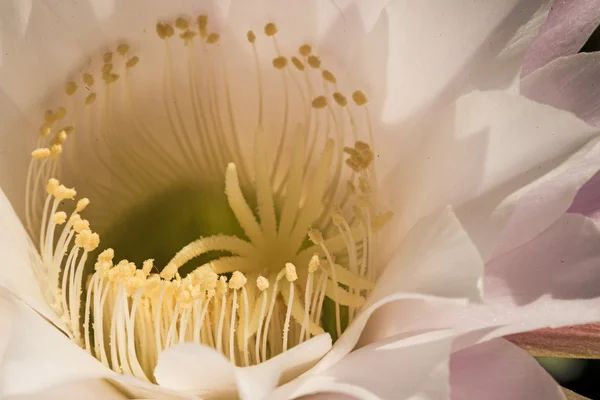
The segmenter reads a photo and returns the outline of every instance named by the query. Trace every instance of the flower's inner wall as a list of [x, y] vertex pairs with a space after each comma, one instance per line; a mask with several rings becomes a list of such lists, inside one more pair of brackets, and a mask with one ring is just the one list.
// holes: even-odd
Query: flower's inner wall
[[[112, 248], [120, 257], [140, 265], [147, 259], [154, 259], [154, 265], [162, 269], [184, 244], [189, 243], [199, 238], [221, 234], [236, 236], [244, 240], [248, 240], [227, 201], [223, 188], [215, 184], [200, 185], [193, 183], [176, 186], [153, 195], [128, 209], [117, 219], [118, 223], [108, 226], [106, 230], [98, 232], [103, 239], [101, 249]], [[195, 268], [219, 257], [232, 254], [220, 251], [212, 251], [191, 260], [180, 268], [179, 273], [183, 278]], [[93, 266], [95, 256], [88, 263], [89, 272]]]

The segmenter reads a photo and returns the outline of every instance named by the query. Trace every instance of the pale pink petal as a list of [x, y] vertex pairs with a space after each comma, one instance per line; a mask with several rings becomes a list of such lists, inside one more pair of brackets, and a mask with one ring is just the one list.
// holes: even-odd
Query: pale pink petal
[[492, 341], [462, 350], [452, 355], [450, 367], [451, 400], [464, 400], [483, 399], [490, 400], [525, 399], [564, 400], [565, 398], [561, 388], [543, 368], [529, 354], [501, 338]]
[[98, 380], [84, 381], [72, 384], [58, 386], [35, 394], [12, 396], [5, 398], [5, 400], [79, 400], [83, 399], [90, 400], [123, 400], [130, 399], [106, 381]]
[[[486, 88], [507, 87], [519, 73], [521, 56], [524, 52], [517, 56], [518, 62], [513, 62], [512, 56], [505, 71], [495, 70], [491, 73], [486, 73], [494, 62], [503, 63], [501, 55], [507, 43], [514, 39], [517, 30], [532, 19], [540, 24], [544, 21], [535, 13], [543, 9], [541, 1], [525, 1], [515, 0], [498, 2], [476, 1], [453, 1], [433, 0], [419, 1], [401, 0], [391, 3], [380, 22], [388, 31], [387, 46], [389, 55], [385, 77], [387, 81], [386, 90], [387, 97], [384, 103], [383, 120], [390, 123], [401, 121], [425, 111], [425, 106], [441, 102], [450, 102], [468, 83], [481, 84]], [[499, 81], [501, 74], [506, 82], [489, 85], [488, 80]], [[370, 46], [383, 46], [381, 39]]]
[[291, 383], [282, 387], [275, 392], [274, 399], [286, 399], [309, 394], [323, 392], [341, 393], [361, 399], [377, 400], [412, 399], [440, 400], [448, 398], [448, 367], [453, 335], [450, 331], [433, 332], [392, 337], [352, 352], [338, 363], [316, 375], [306, 375]]
[[[475, 92], [459, 98], [455, 105], [436, 117], [428, 128], [420, 130], [420, 142], [408, 147], [401, 146], [394, 156], [391, 152], [395, 147], [391, 145], [383, 146], [383, 151], [390, 151], [386, 158], [400, 160], [382, 181], [381, 192], [389, 207], [395, 214], [395, 219], [386, 230], [382, 258], [385, 260], [401, 240], [406, 231], [420, 218], [450, 203], [465, 221], [467, 230], [478, 229], [482, 231], [472, 235], [485, 258], [494, 247], [505, 223], [512, 214], [509, 206], [497, 215], [492, 215], [496, 207], [514, 192], [546, 174], [598, 134], [594, 129], [569, 113], [521, 97], [499, 92]], [[556, 218], [569, 206], [562, 201], [552, 203], [544, 210]], [[592, 160], [587, 160], [592, 166], [584, 165], [584, 169], [596, 171], [599, 166]], [[476, 212], [477, 218], [466, 218]], [[390, 144], [403, 139], [390, 139]], [[555, 209], [561, 212], [556, 216]]]
[[526, 76], [521, 83], [521, 93], [530, 98], [539, 102], [551, 105], [557, 108], [570, 111], [591, 124], [597, 126], [600, 122], [600, 78], [599, 74], [600, 68], [600, 52], [584, 53], [558, 58]]
[[585, 215], [597, 221], [600, 221], [600, 173], [595, 174], [579, 191], [568, 211], [573, 213], [577, 213]]
[[598, 226], [585, 217], [567, 214], [532, 241], [493, 260], [487, 266], [484, 282], [485, 304], [461, 306], [449, 303], [433, 305], [425, 301], [416, 299], [409, 301], [392, 303], [379, 310], [373, 317], [374, 328], [370, 332], [372, 340], [390, 335], [413, 330], [453, 328], [462, 335], [455, 343], [457, 349], [469, 346], [475, 343], [514, 333], [525, 332], [548, 327], [558, 327], [596, 322], [600, 319], [600, 245], [600, 232]]
[[161, 353], [155, 371], [155, 375], [158, 382], [162, 387], [199, 395], [215, 394], [231, 396], [239, 394], [240, 398], [246, 400], [257, 400], [262, 399], [269, 395], [279, 384], [284, 383], [296, 377], [312, 367], [331, 347], [331, 338], [327, 333], [315, 337], [267, 361], [257, 365], [243, 368], [234, 366], [224, 355], [209, 347], [190, 343], [175, 346]]
[[525, 76], [555, 59], [563, 56], [577, 53], [589, 38], [600, 22], [600, 0], [555, 0], [546, 22], [541, 27], [539, 36], [533, 43], [524, 59], [522, 75]]

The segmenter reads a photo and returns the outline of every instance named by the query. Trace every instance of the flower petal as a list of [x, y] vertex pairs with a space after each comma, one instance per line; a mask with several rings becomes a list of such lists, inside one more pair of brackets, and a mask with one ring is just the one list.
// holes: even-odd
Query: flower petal
[[239, 393], [240, 398], [249, 400], [254, 399], [262, 399], [269, 395], [279, 384], [289, 381], [312, 367], [331, 347], [331, 338], [327, 333], [315, 337], [267, 361], [257, 365], [243, 368], [236, 367], [220, 353], [209, 347], [191, 343], [178, 345], [162, 352], [155, 370], [155, 375], [158, 382], [163, 387], [200, 395], [215, 394], [233, 396]]
[[448, 365], [453, 334], [449, 331], [432, 332], [392, 337], [380, 342], [374, 343], [353, 352], [336, 364], [316, 375], [307, 375], [278, 389], [274, 394], [274, 399], [286, 399], [309, 394], [323, 392], [343, 393], [360, 399], [383, 400], [418, 398], [433, 400], [448, 399]]
[[551, 105], [557, 108], [570, 111], [591, 124], [597, 126], [600, 122], [600, 80], [598, 74], [600, 67], [600, 52], [593, 53], [582, 53], [556, 59], [531, 73], [524, 78], [521, 83], [521, 93], [534, 100]]
[[7, 289], [56, 325], [62, 327], [63, 323], [50, 308], [44, 298], [33, 269], [32, 265], [40, 265], [41, 261], [24, 228], [4, 194], [0, 192], [0, 253], [4, 259], [0, 266], [0, 286]]
[[506, 339], [526, 350], [532, 355], [542, 357], [579, 358], [600, 358], [600, 324], [585, 324], [587, 325], [570, 326], [562, 328], [552, 329], [547, 328], [525, 333], [516, 334], [507, 336]]
[[105, 381], [99, 380], [92, 380], [90, 381], [84, 381], [73, 384], [63, 385], [49, 389], [39, 393], [26, 395], [10, 396], [4, 400], [78, 400], [82, 399], [99, 400], [124, 400], [129, 398], [115, 389], [115, 388]]
[[[597, 134], [594, 129], [572, 115], [521, 97], [501, 92], [475, 92], [460, 98], [453, 107], [435, 119], [426, 130], [421, 130], [420, 142], [404, 148], [402, 154], [387, 154], [386, 159], [402, 160], [383, 178], [381, 198], [390, 199], [388, 207], [394, 212], [397, 223], [391, 223], [386, 232], [386, 247], [382, 253], [384, 261], [404, 234], [418, 219], [447, 204], [454, 206], [468, 232], [478, 228], [481, 232], [472, 235], [485, 259], [493, 249], [499, 234], [513, 211], [509, 207], [494, 215], [494, 210], [506, 197], [555, 168], [568, 155], [575, 152]], [[569, 205], [551, 203], [550, 211], [559, 207], [563, 212]], [[384, 150], [396, 147], [391, 145], [383, 146]], [[388, 138], [391, 144], [399, 139]]]
[[490, 342], [459, 351], [452, 356], [450, 367], [450, 375], [452, 400], [458, 400], [487, 399], [491, 400], [522, 399], [565, 400], [562, 390], [546, 371], [532, 357], [522, 350], [506, 341], [501, 339], [497, 339]]
[[578, 213], [590, 217], [596, 221], [600, 221], [600, 192], [599, 188], [600, 182], [600, 173], [596, 173], [590, 180], [586, 182], [580, 190], [579, 190], [568, 211], [572, 213]]
[[488, 70], [493, 62], [502, 63], [502, 59], [497, 59], [518, 30], [533, 18], [539, 26], [543, 21], [535, 12], [546, 10], [541, 7], [542, 1], [526, 1], [516, 0], [499, 2], [477, 1], [446, 2], [442, 0], [413, 1], [401, 0], [392, 2], [379, 23], [387, 26], [388, 34], [387, 95], [383, 116], [385, 122], [398, 122], [423, 111], [425, 106], [440, 100], [448, 103], [474, 79], [482, 83], [506, 75], [506, 83], [491, 86], [497, 88], [506, 87], [519, 72], [522, 53], [518, 58], [518, 62], [512, 62], [503, 74], [496, 70], [479, 79], [479, 73]]
[[588, 39], [600, 22], [600, 0], [570, 0], [568, 1], [555, 1], [546, 21], [541, 27], [539, 35], [531, 46], [524, 60], [522, 75], [526, 76], [537, 69], [562, 56], [574, 54], [578, 52]]

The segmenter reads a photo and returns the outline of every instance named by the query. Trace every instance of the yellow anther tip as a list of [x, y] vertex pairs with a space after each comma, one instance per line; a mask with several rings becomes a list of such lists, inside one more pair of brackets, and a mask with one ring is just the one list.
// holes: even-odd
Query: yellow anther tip
[[327, 100], [325, 96], [319, 96], [312, 100], [312, 107], [317, 109], [321, 109], [326, 107], [328, 104]]
[[336, 93], [333, 93], [333, 97], [336, 102], [339, 106], [344, 107], [347, 105], [347, 100], [345, 96], [338, 92], [334, 92]]
[[352, 94], [353, 101], [354, 101], [356, 105], [361, 106], [367, 103], [368, 101], [367, 97], [366, 96], [362, 91], [358, 90]]
[[229, 288], [234, 290], [238, 290], [245, 286], [247, 279], [244, 275], [244, 274], [239, 271], [234, 271], [229, 282]]
[[90, 203], [90, 200], [87, 198], [83, 198], [79, 200], [76, 207], [76, 212], [80, 212], [84, 210]]
[[131, 68], [137, 65], [139, 61], [139, 57], [137, 56], [135, 56], [131, 58], [126, 62], [126, 67], [129, 68]]
[[248, 42], [252, 44], [255, 43], [256, 37], [256, 36], [252, 30], [249, 30], [247, 33], [247, 38]]
[[310, 45], [306, 44], [303, 45], [299, 47], [299, 54], [300, 54], [305, 57], [308, 57], [312, 52], [312, 48]]
[[86, 97], [85, 102], [86, 105], [90, 105], [94, 103], [96, 99], [97, 96], [96, 93], [91, 93]]
[[47, 158], [50, 154], [50, 149], [46, 148], [37, 148], [39, 149], [35, 149], [31, 154], [32, 158], [37, 160]]
[[220, 38], [220, 35], [217, 33], [211, 33], [207, 36], [206, 41], [209, 44], [214, 44], [218, 42]]
[[309, 262], [308, 268], [308, 272], [311, 273], [311, 274], [316, 272], [320, 265], [320, 260], [318, 256], [319, 255], [314, 254]]
[[313, 68], [316, 69], [320, 68], [321, 64], [321, 61], [318, 57], [314, 55], [310, 55], [307, 60], [309, 65]]
[[71, 81], [72, 82], [68, 82], [65, 87], [65, 91], [67, 95], [72, 96], [76, 91], [78, 87], [76, 83]]
[[321, 232], [315, 229], [310, 229], [308, 232], [308, 236], [311, 241], [315, 244], [322, 244], [324, 241], [324, 239]]
[[273, 23], [267, 23], [264, 28], [265, 35], [269, 36], [274, 36], [278, 31], [278, 30], [275, 24]]
[[322, 75], [323, 79], [331, 83], [335, 84], [337, 81], [336, 77], [331, 72], [327, 70], [323, 70]]
[[285, 274], [286, 278], [289, 282], [293, 282], [297, 280], [298, 278], [296, 267], [291, 263], [286, 263], [285, 268]]
[[82, 76], [82, 79], [84, 83], [88, 86], [92, 86], [94, 83], [94, 79], [92, 75], [88, 73], [84, 73]]
[[60, 225], [64, 224], [66, 222], [67, 216], [65, 212], [63, 211], [59, 211], [61, 212], [57, 212], [52, 216], [52, 220], [55, 224]]
[[103, 56], [103, 62], [106, 63], [110, 63], [112, 60], [112, 56], [113, 56], [112, 52], [106, 52]]
[[206, 29], [208, 22], [208, 16], [206, 15], [199, 15], [197, 18], [197, 23], [200, 30]]
[[121, 44], [117, 46], [117, 51], [121, 56], [125, 56], [128, 53], [129, 49], [129, 45], [127, 44]]
[[281, 70], [282, 69], [286, 67], [288, 61], [286, 57], [280, 56], [273, 59], [272, 63], [274, 67]]
[[293, 64], [299, 71], [303, 71], [305, 70], [305, 66], [304, 65], [297, 57], [294, 56], [290, 58]]
[[182, 17], [178, 17], [175, 22], [176, 29], [177, 28], [181, 30], [187, 30], [189, 27], [190, 23], [189, 19]]
[[259, 276], [256, 281], [257, 288], [262, 292], [269, 288], [269, 283], [268, 279], [262, 276]]

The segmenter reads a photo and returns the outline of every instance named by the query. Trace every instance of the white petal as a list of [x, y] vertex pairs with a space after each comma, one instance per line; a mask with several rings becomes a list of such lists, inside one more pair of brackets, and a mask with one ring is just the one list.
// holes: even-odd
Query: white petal
[[63, 385], [49, 389], [39, 393], [27, 395], [10, 396], [4, 400], [78, 400], [82, 399], [97, 400], [124, 400], [129, 398], [115, 389], [112, 385], [105, 381], [99, 380], [84, 381], [73, 384]]
[[0, 328], [9, 330], [10, 334], [4, 355], [0, 364], [0, 396], [25, 394], [47, 389], [54, 386], [83, 380], [108, 377], [115, 374], [79, 348], [57, 329], [46, 321], [23, 303], [16, 299], [11, 300], [6, 291], [0, 291], [0, 296], [13, 303], [13, 317], [12, 326]]
[[238, 393], [243, 400], [257, 400], [265, 398], [280, 384], [288, 381], [298, 376], [313, 366], [331, 347], [331, 338], [327, 333], [315, 337], [267, 361], [255, 366], [245, 367], [236, 367], [220, 353], [211, 348], [201, 345], [188, 343], [175, 346], [161, 353], [155, 372], [155, 376], [159, 384], [163, 387], [200, 395], [216, 394], [232, 396]]
[[275, 391], [275, 399], [285, 399], [320, 392], [333, 392], [349, 394], [359, 399], [380, 400], [407, 399], [441, 400], [449, 397], [448, 377], [449, 363], [453, 334], [447, 330], [420, 334], [397, 336], [373, 344], [353, 352], [327, 370], [322, 371], [317, 375], [307, 375]]
[[[541, 7], [542, 1], [527, 1], [515, 0], [499, 2], [465, 0], [449, 2], [441, 0], [413, 1], [394, 1], [387, 9], [386, 17], [381, 19], [380, 24], [386, 24], [389, 31], [388, 44], [389, 59], [387, 67], [388, 88], [384, 118], [385, 122], [400, 121], [424, 110], [424, 106], [442, 100], [450, 102], [472, 78], [482, 81], [477, 74], [490, 68], [507, 44], [514, 36], [516, 31], [534, 17], [538, 26], [544, 20], [535, 14]], [[508, 84], [519, 73], [520, 62], [510, 64], [504, 72]], [[484, 77], [496, 80], [500, 70]], [[497, 88], [505, 86], [491, 86]]]
[[[591, 138], [597, 135], [594, 129], [572, 115], [521, 97], [499, 92], [476, 92], [459, 99], [453, 108], [436, 117], [429, 128], [421, 131], [421, 141], [395, 156], [401, 160], [382, 182], [382, 197], [390, 199], [389, 206], [395, 214], [396, 223], [390, 224], [386, 236], [387, 247], [381, 255], [385, 258], [416, 220], [438, 208], [450, 204], [461, 213], [460, 207], [486, 195], [494, 196], [495, 204], [521, 187], [538, 178], [556, 166], [566, 156], [576, 151]], [[402, 139], [386, 139], [384, 150], [394, 148], [391, 143]], [[483, 228], [488, 228], [488, 220], [477, 221]]]
[[34, 273], [33, 265], [41, 263], [38, 253], [28, 236], [24, 228], [4, 194], [0, 192], [0, 252], [2, 259], [0, 266], [0, 287], [4, 287], [59, 327], [64, 325], [47, 304], [40, 289], [38, 281]]
[[544, 369], [527, 353], [516, 346], [502, 339], [497, 339], [490, 342], [463, 350], [453, 354], [450, 365], [451, 369], [450, 373], [452, 400], [461, 400], [484, 399], [488, 400], [527, 399], [564, 400], [564, 396], [560, 387]]

